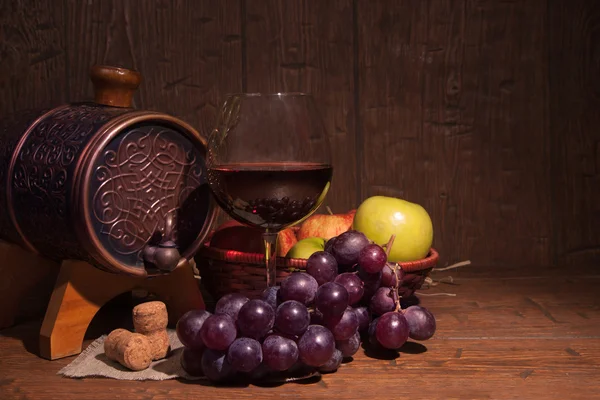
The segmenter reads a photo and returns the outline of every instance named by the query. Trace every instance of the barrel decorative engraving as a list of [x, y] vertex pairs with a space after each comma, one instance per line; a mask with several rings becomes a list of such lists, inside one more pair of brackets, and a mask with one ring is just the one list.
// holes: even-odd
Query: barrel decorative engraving
[[[172, 129], [158, 125], [136, 127], [127, 130], [112, 141], [93, 163], [93, 173], [89, 188], [90, 202], [87, 208], [92, 214], [91, 219], [99, 240], [118, 260], [127, 264], [142, 262], [142, 250], [148, 243], [160, 239], [152, 237], [158, 232], [164, 232], [167, 215], [172, 212], [175, 216], [175, 241], [179, 248], [185, 249], [190, 246], [197, 233], [197, 225], [183, 223], [186, 219], [193, 218], [193, 213], [201, 213], [202, 203], [208, 203], [207, 197], [194, 200], [193, 195], [202, 185], [206, 185], [203, 163], [203, 156], [190, 140]], [[194, 203], [187, 211], [181, 206], [190, 202]], [[181, 218], [182, 211], [188, 214]]]
[[23, 234], [36, 250], [42, 254], [50, 254], [52, 259], [59, 260], [67, 258], [89, 259], [88, 254], [81, 247], [73, 231], [69, 225], [68, 213], [71, 208], [70, 199], [72, 187], [68, 184], [72, 182], [76, 161], [80, 157], [82, 148], [91, 139], [96, 131], [111, 119], [128, 111], [124, 109], [104, 107], [93, 104], [80, 104], [75, 106], [57, 109], [37, 124], [25, 139], [19, 151], [18, 156], [12, 170], [12, 182], [11, 187], [12, 204], [17, 223]]
[[25, 128], [29, 127], [34, 121], [50, 110], [26, 110], [3, 117], [0, 121], [0, 222], [0, 237], [20, 245], [24, 245], [20, 236], [13, 225], [9, 214], [8, 193], [8, 188], [10, 185], [8, 174], [9, 166], [15, 149], [23, 133]]

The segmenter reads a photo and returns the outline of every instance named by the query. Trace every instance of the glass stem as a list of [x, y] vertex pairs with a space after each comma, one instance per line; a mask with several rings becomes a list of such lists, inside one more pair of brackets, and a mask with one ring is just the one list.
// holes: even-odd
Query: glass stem
[[267, 279], [267, 287], [276, 286], [276, 256], [277, 240], [278, 232], [265, 232], [263, 235], [264, 244], [265, 248], [265, 260]]

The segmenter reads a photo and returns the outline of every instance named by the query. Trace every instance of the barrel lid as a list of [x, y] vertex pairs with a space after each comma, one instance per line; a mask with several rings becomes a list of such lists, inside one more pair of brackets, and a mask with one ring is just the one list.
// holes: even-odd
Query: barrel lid
[[215, 206], [206, 181], [206, 141], [192, 128], [184, 122], [166, 114], [140, 111], [134, 111], [120, 117], [104, 129], [88, 147], [84, 156], [77, 186], [77, 212], [80, 217], [80, 229], [84, 232], [85, 246], [98, 262], [112, 270], [138, 276], [154, 275], [161, 272], [150, 269], [143, 259], [144, 248], [148, 245], [155, 245], [160, 242], [169, 215], [174, 216], [174, 240], [181, 255], [187, 259], [192, 258], [208, 234], [215, 215]]

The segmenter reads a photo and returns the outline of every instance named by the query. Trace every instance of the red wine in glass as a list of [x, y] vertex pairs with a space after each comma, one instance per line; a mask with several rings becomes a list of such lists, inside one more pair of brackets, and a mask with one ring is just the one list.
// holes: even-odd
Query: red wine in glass
[[329, 187], [332, 176], [332, 166], [326, 164], [297, 162], [289, 163], [274, 163], [265, 163], [232, 164], [209, 168], [208, 173], [208, 178], [217, 202], [230, 216], [242, 223], [268, 231], [277, 232], [297, 223], [314, 212], [321, 204]]
[[276, 285], [276, 246], [278, 232], [307, 218], [321, 205], [329, 189], [332, 176], [330, 147], [324, 123], [314, 99], [309, 93], [285, 93], [241, 93], [229, 95], [220, 110], [215, 126], [208, 139], [207, 154], [207, 170], [209, 187], [220, 207], [237, 221], [261, 230], [265, 246], [265, 267], [267, 287]]

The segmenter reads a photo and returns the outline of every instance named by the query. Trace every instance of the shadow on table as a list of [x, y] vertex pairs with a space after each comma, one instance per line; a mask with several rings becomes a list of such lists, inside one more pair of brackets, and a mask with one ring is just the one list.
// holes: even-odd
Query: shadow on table
[[32, 321], [20, 322], [18, 325], [5, 329], [0, 332], [0, 336], [16, 339], [21, 341], [26, 351], [35, 355], [39, 355], [39, 335], [42, 323], [41, 319]]
[[407, 341], [403, 346], [396, 350], [387, 349], [380, 346], [371, 344], [364, 340], [361, 345], [363, 349], [366, 356], [372, 358], [382, 360], [388, 360], [388, 361], [397, 359], [400, 355], [400, 353], [413, 354], [421, 354], [427, 352], [427, 347], [420, 343], [412, 341]]
[[319, 373], [304, 377], [298, 377], [294, 380], [287, 380], [273, 378], [265, 380], [253, 380], [248, 377], [240, 376], [238, 373], [233, 381], [219, 382], [214, 382], [210, 381], [204, 377], [194, 380], [178, 379], [181, 383], [195, 385], [219, 387], [220, 388], [244, 388], [250, 386], [250, 385], [259, 387], [270, 388], [278, 387], [283, 385], [292, 383], [305, 385], [318, 383], [321, 379], [321, 374]]
[[427, 347], [420, 343], [412, 341], [408, 341], [398, 350], [400, 353], [415, 354], [421, 354], [426, 352], [427, 351]]

